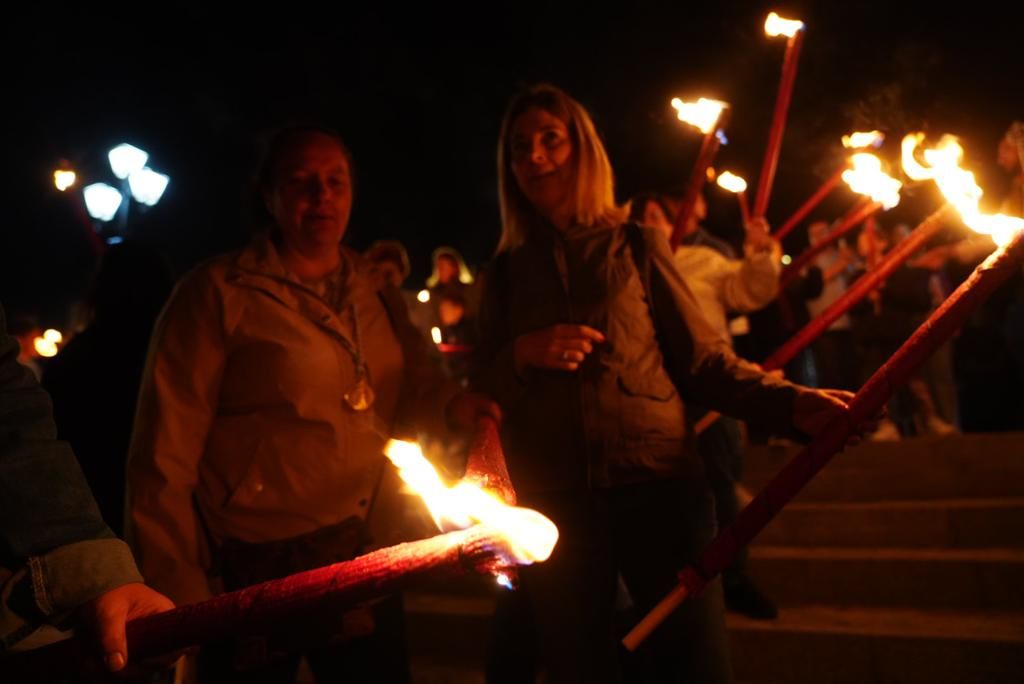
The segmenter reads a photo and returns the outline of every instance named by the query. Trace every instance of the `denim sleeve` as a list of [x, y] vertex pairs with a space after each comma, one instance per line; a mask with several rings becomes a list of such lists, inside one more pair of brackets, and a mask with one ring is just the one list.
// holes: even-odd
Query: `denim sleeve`
[[[0, 629], [5, 647], [40, 625], [114, 588], [141, 579], [127, 546], [115, 537], [102, 518], [69, 445], [57, 440], [50, 401], [30, 370], [17, 363], [18, 345], [6, 332], [4, 316], [0, 308], [0, 562], [5, 580], [0, 605]], [[16, 587], [23, 587], [25, 600], [18, 604]]]
[[0, 652], [14, 647], [45, 625], [63, 627], [66, 619], [75, 609], [109, 591], [123, 585], [142, 581], [128, 546], [120, 539], [98, 539], [63, 545], [43, 555], [29, 557], [27, 563], [5, 581], [0, 592]]

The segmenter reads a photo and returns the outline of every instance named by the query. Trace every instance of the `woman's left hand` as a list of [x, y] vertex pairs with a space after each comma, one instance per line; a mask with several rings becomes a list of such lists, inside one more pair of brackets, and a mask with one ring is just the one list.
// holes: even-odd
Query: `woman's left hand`
[[[817, 436], [832, 420], [848, 411], [850, 401], [855, 396], [851, 392], [830, 389], [822, 390], [807, 388], [797, 396], [794, 406], [793, 423], [794, 427], [812, 437]], [[849, 435], [846, 446], [854, 446], [860, 443], [864, 434], [873, 432], [877, 427], [878, 422], [884, 414], [884, 410], [867, 424], [856, 427], [856, 431]]]

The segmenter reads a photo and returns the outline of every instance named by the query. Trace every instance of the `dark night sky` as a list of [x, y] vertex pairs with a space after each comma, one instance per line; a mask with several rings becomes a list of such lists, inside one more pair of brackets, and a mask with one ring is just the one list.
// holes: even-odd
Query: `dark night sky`
[[[45, 323], [58, 324], [85, 289], [95, 260], [69, 198], [54, 191], [49, 177], [58, 159], [69, 158], [86, 181], [113, 180], [105, 161], [105, 150], [124, 139], [150, 151], [151, 166], [172, 176], [170, 188], [158, 207], [132, 215], [130, 233], [162, 246], [179, 273], [205, 257], [245, 243], [244, 210], [254, 135], [285, 118], [319, 119], [339, 129], [353, 150], [358, 176], [357, 201], [347, 241], [359, 248], [378, 238], [401, 238], [413, 256], [415, 281], [426, 276], [430, 249], [451, 243], [477, 263], [491, 253], [499, 233], [494, 162], [497, 131], [504, 103], [519, 85], [544, 79], [560, 85], [584, 103], [595, 117], [616, 168], [620, 197], [645, 189], [680, 190], [699, 147], [699, 136], [674, 120], [670, 97], [718, 96], [734, 106], [729, 141], [716, 166], [735, 170], [756, 184], [783, 53], [783, 42], [764, 39], [761, 23], [769, 8], [804, 19], [809, 26], [768, 219], [780, 222], [840, 160], [839, 135], [854, 128], [877, 127], [892, 133], [883, 154], [893, 159], [900, 135], [914, 128], [962, 135], [969, 163], [994, 198], [1004, 182], [993, 162], [995, 146], [1010, 120], [1024, 118], [1024, 60], [1020, 44], [1023, 11], [970, 2], [963, 17], [934, 4], [890, 2], [707, 3], [704, 8], [678, 2], [593, 10], [582, 4], [536, 3], [453, 5], [426, 2], [414, 10], [369, 3], [331, 18], [302, 5], [301, 16], [287, 17], [285, 3], [255, 18], [257, 28], [241, 30], [241, 20], [202, 11], [160, 8], [150, 21], [103, 23], [90, 14], [53, 9], [29, 18], [11, 18], [3, 30], [8, 123], [4, 219], [0, 240], [0, 298], [8, 309], [38, 313]], [[906, 200], [886, 221], [915, 221], [936, 204], [929, 188]], [[735, 201], [709, 189], [713, 219], [721, 226], [735, 222]], [[823, 210], [832, 217], [845, 209], [851, 197], [839, 191]]]

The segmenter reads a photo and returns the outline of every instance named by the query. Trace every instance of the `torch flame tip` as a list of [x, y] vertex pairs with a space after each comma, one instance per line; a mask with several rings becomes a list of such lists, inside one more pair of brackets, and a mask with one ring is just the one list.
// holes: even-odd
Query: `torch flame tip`
[[549, 557], [558, 539], [558, 530], [552, 521], [535, 510], [508, 505], [495, 494], [465, 480], [451, 486], [444, 483], [436, 470], [424, 456], [418, 443], [392, 439], [385, 444], [384, 453], [398, 469], [401, 479], [421, 496], [439, 529], [465, 528], [475, 524], [485, 525], [497, 531], [507, 544], [511, 555], [510, 561], [521, 564], [543, 561]]
[[890, 176], [883, 170], [881, 161], [876, 155], [865, 152], [858, 152], [850, 157], [850, 167], [842, 172], [842, 178], [854, 192], [868, 196], [876, 202], [881, 203], [887, 211], [899, 204], [902, 182]]
[[957, 138], [948, 134], [941, 136], [937, 147], [920, 149], [920, 155], [925, 164], [918, 160], [918, 149], [924, 141], [925, 135], [919, 131], [905, 136], [901, 142], [902, 163], [907, 176], [915, 180], [934, 180], [948, 203], [955, 207], [964, 223], [975, 232], [991, 236], [995, 243], [1000, 246], [1007, 244], [1017, 232], [1024, 230], [1024, 218], [997, 214], [984, 214], [979, 206], [983, 191], [976, 181], [973, 173], [961, 166], [964, 151]]
[[771, 37], [775, 37], [781, 35], [791, 38], [797, 33], [806, 29], [806, 25], [802, 21], [783, 18], [775, 12], [771, 11], [765, 20], [764, 29], [767, 35]]
[[869, 147], [879, 148], [885, 138], [885, 134], [877, 130], [864, 132], [855, 132], [851, 134], [842, 136], [842, 144], [849, 149], [857, 149]]
[[693, 102], [684, 101], [677, 97], [672, 99], [671, 104], [677, 111], [677, 119], [696, 127], [706, 134], [716, 126], [723, 111], [729, 106], [726, 102], [702, 97]]
[[745, 179], [728, 171], [724, 171], [718, 176], [716, 181], [719, 186], [730, 192], [736, 193], [745, 192], [747, 188], [747, 183]]

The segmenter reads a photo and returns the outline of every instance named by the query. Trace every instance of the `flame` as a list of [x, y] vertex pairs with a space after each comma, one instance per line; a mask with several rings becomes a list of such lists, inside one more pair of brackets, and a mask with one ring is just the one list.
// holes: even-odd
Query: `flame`
[[508, 544], [515, 563], [524, 564], [547, 560], [558, 540], [558, 531], [554, 523], [537, 511], [508, 505], [495, 495], [471, 483], [463, 481], [451, 487], [445, 484], [416, 443], [390, 439], [385, 448], [385, 454], [399, 470], [402, 480], [421, 496], [439, 528], [443, 529], [447, 527], [464, 528], [479, 523], [499, 532]]
[[431, 337], [434, 343], [438, 345], [442, 343], [442, 333], [439, 327], [435, 326], [431, 328]]
[[805, 29], [804, 23], [798, 20], [791, 20], [780, 17], [777, 13], [771, 12], [766, 19], [764, 27], [766, 34], [771, 37], [775, 37], [781, 35], [791, 38], [798, 32]]
[[74, 185], [77, 177], [74, 171], [61, 169], [61, 170], [54, 171], [53, 176], [54, 184], [57, 189], [62, 192]]
[[857, 149], [869, 147], [879, 147], [884, 140], [885, 136], [882, 132], [875, 130], [868, 132], [855, 132], [849, 135], [842, 136], [842, 144], [849, 149]]
[[857, 153], [851, 157], [851, 168], [842, 173], [842, 179], [856, 192], [868, 196], [873, 200], [882, 204], [885, 209], [890, 209], [896, 206], [900, 200], [899, 192], [902, 186], [901, 182], [885, 173], [882, 169], [881, 161], [875, 155], [868, 153]]
[[33, 339], [33, 346], [36, 352], [39, 356], [48, 358], [56, 356], [58, 352], [57, 344], [40, 336]]
[[424, 289], [419, 291], [417, 295], [417, 300], [421, 303], [428, 303], [430, 300], [430, 294], [429, 290]]
[[717, 177], [717, 184], [724, 189], [730, 192], [737, 193], [745, 192], [747, 188], [747, 182], [743, 178], [728, 171], [725, 171]]
[[695, 102], [685, 102], [678, 98], [673, 98], [671, 104], [677, 111], [677, 116], [679, 120], [694, 126], [706, 134], [716, 126], [723, 110], [727, 107], [727, 103], [702, 97]]
[[954, 136], [946, 135], [941, 138], [937, 147], [921, 150], [925, 165], [920, 164], [915, 154], [925, 137], [923, 133], [911, 133], [902, 140], [902, 163], [906, 175], [915, 180], [934, 180], [948, 203], [954, 206], [967, 226], [980, 234], [990, 235], [997, 245], [1006, 245], [1018, 231], [1024, 230], [1024, 218], [1009, 216], [1002, 214], [985, 214], [980, 211], [979, 204], [983, 191], [976, 181], [973, 173], [960, 166], [964, 151]]
[[33, 347], [35, 351], [39, 356], [47, 358], [56, 356], [58, 352], [58, 345], [63, 342], [63, 336], [58, 330], [52, 329], [48, 329], [40, 336], [33, 338]]

